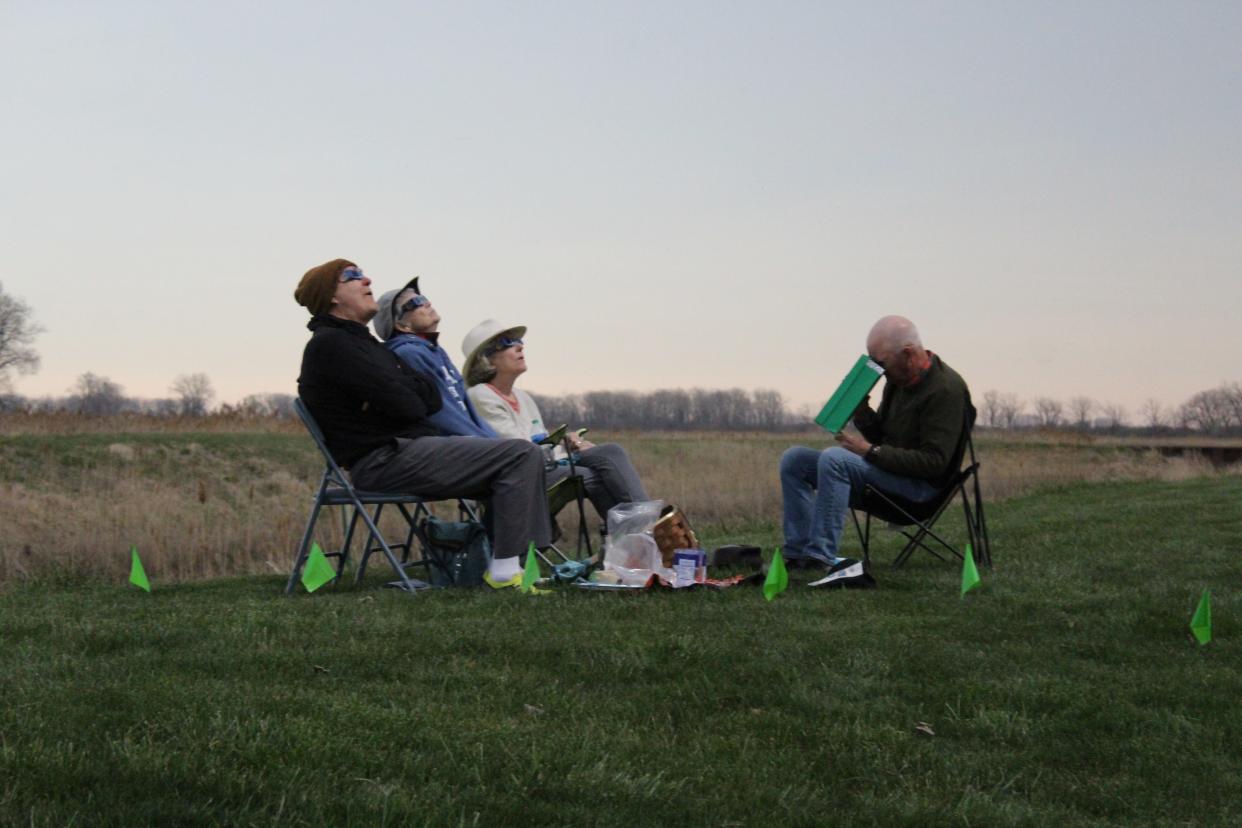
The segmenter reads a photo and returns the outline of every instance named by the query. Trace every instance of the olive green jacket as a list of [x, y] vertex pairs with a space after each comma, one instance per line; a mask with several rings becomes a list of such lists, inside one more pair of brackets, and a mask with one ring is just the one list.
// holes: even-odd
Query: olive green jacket
[[878, 468], [907, 477], [929, 480], [939, 486], [946, 484], [957, 470], [951, 467], [955, 459], [960, 463], [958, 451], [964, 437], [964, 431], [972, 425], [975, 412], [965, 380], [933, 353], [932, 363], [926, 375], [914, 386], [900, 387], [886, 383], [878, 410], [874, 412], [866, 400], [854, 414], [854, 423], [867, 440], [882, 447], [871, 460]]

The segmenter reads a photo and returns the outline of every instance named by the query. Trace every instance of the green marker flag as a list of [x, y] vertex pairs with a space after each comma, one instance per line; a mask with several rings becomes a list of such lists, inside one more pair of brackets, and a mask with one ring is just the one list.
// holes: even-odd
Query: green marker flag
[[771, 601], [779, 594], [785, 591], [788, 585], [788, 576], [781, 551], [778, 547], [774, 552], [763, 587], [763, 593], [766, 600]]
[[1211, 639], [1211, 623], [1210, 590], [1205, 589], [1190, 623], [1190, 630], [1201, 645], [1209, 643]]
[[537, 551], [532, 540], [528, 547], [527, 555], [520, 586], [521, 593], [529, 593], [535, 590], [535, 585], [541, 574], [539, 567]]
[[981, 580], [973, 557], [973, 552], [970, 544], [968, 543], [965, 549], [965, 554], [963, 560], [963, 564], [961, 584], [961, 595], [963, 598], [968, 591], [979, 585]]
[[129, 582], [149, 593], [151, 592], [151, 587], [136, 549], [136, 545], [131, 546], [131, 572], [129, 578]]
[[301, 581], [308, 592], [313, 592], [336, 577], [336, 572], [327, 559], [317, 542], [313, 542], [312, 547], [304, 566]]

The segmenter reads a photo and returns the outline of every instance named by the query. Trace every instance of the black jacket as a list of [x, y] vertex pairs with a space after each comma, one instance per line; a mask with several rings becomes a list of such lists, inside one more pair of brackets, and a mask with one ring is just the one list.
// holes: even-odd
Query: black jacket
[[304, 350], [298, 385], [299, 394], [324, 433], [327, 445], [335, 460], [346, 469], [367, 454], [399, 437], [415, 438], [439, 433], [426, 418], [441, 408], [441, 398], [434, 380], [409, 367], [375, 339], [364, 325], [326, 314], [313, 316], [307, 326], [314, 333]]

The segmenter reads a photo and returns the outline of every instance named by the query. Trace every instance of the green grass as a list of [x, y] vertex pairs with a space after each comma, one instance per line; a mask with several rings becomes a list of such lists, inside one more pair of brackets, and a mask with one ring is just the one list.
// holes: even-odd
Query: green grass
[[[900, 572], [877, 566], [877, 591], [820, 593], [797, 587], [768, 604], [753, 587], [717, 592], [594, 595], [565, 591], [539, 598], [455, 590], [413, 597], [367, 586], [280, 599], [281, 578], [247, 578], [160, 587], [150, 596], [114, 583], [10, 585], [0, 598], [0, 824], [506, 825], [1137, 824], [1217, 825], [1235, 822], [1242, 797], [1242, 667], [1237, 590], [1242, 564], [1242, 477], [1187, 481], [1074, 486], [996, 505], [989, 512], [997, 563], [980, 588], [959, 600], [959, 570], [921, 555]], [[1203, 648], [1190, 641], [1186, 627], [1202, 588], [1212, 587], [1215, 641]], [[754, 526], [743, 534], [771, 548], [777, 530]], [[702, 526], [713, 543], [739, 538]], [[878, 558], [888, 561], [897, 548], [890, 537]], [[915, 732], [918, 722], [930, 723], [934, 737]]]

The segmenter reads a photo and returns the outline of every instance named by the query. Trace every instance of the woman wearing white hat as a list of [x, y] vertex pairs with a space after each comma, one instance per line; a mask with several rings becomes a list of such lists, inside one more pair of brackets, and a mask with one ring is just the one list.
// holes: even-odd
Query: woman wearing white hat
[[[525, 325], [508, 326], [494, 319], [488, 319], [475, 326], [463, 340], [464, 365], [467, 393], [479, 414], [501, 437], [541, 440], [549, 433], [536, 403], [528, 393], [515, 387], [515, 382], [527, 369], [524, 352]], [[601, 518], [606, 518], [608, 510], [619, 503], [645, 501], [649, 499], [639, 476], [622, 447], [612, 443], [596, 445], [571, 432], [565, 436], [571, 449], [578, 453], [575, 462], [578, 473], [583, 476], [588, 497]], [[569, 473], [567, 465], [559, 465], [547, 474], [549, 485]], [[558, 446], [556, 459], [564, 459], [564, 449]]]

